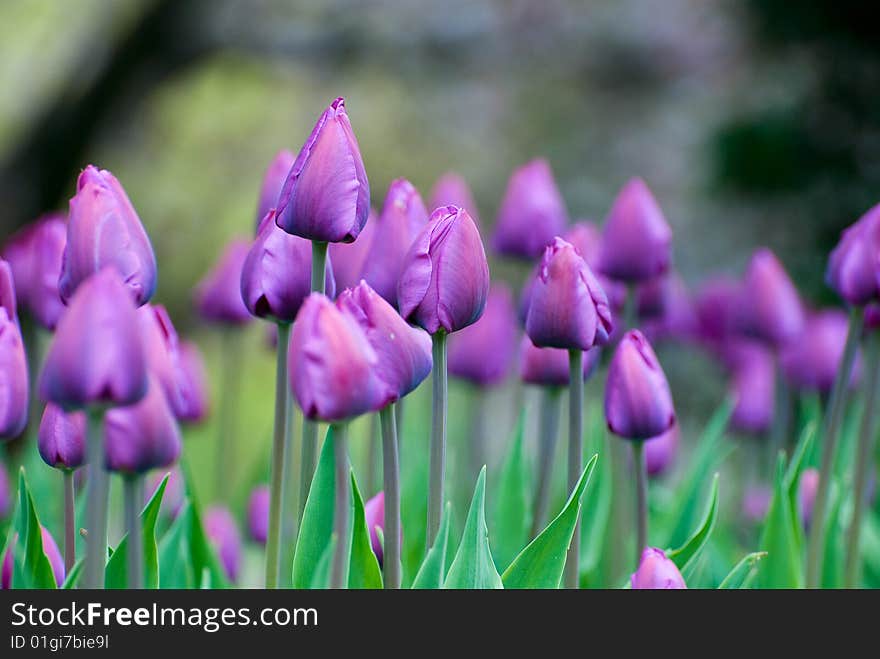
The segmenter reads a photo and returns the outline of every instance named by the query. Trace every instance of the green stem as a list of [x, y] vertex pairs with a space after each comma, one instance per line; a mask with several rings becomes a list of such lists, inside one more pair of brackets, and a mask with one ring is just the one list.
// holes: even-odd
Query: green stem
[[635, 566], [637, 570], [641, 557], [641, 553], [647, 545], [648, 515], [647, 500], [647, 475], [643, 441], [634, 441], [633, 446], [634, 465], [636, 476], [636, 497], [637, 545]]
[[546, 525], [553, 465], [557, 442], [561, 402], [560, 397], [561, 391], [559, 387], [544, 387], [542, 393], [540, 415], [540, 432], [538, 444], [539, 459], [538, 480], [534, 505], [534, 516], [530, 537], [535, 538]]
[[378, 492], [378, 459], [380, 451], [380, 414], [371, 414], [369, 421], [369, 433], [367, 449], [366, 473], [367, 477], [366, 491], [371, 497], [373, 493]]
[[103, 409], [88, 409], [87, 414], [87, 454], [89, 467], [87, 493], [87, 545], [85, 569], [83, 583], [86, 588], [99, 589], [104, 587], [104, 572], [107, 556], [107, 531], [109, 484], [109, 477], [104, 468]]
[[791, 406], [792, 402], [790, 389], [787, 383], [781, 368], [777, 368], [775, 402], [775, 416], [773, 424], [772, 433], [770, 469], [772, 470], [774, 460], [780, 450], [788, 451], [791, 421]]
[[[294, 512], [282, 517], [282, 535], [283, 541], [288, 542], [293, 546], [298, 532], [299, 519], [297, 513], [299, 509], [298, 500], [299, 490], [294, 484], [294, 478], [299, 472], [300, 453], [301, 449], [299, 439], [301, 435], [297, 434], [296, 411], [290, 391], [288, 390], [287, 410], [288, 415], [285, 451], [285, 473], [283, 477], [283, 489], [282, 496], [285, 508]], [[282, 574], [287, 569], [282, 558]]]
[[[569, 435], [568, 458], [568, 492], [572, 492], [576, 486], [581, 472], [583, 460], [583, 448], [582, 444], [583, 430], [583, 383], [582, 368], [583, 352], [579, 349], [569, 351], [570, 376], [569, 393]], [[580, 520], [578, 519], [568, 551], [565, 566], [565, 582], [566, 588], [575, 589], [579, 587], [580, 527]]]
[[444, 481], [445, 477], [448, 392], [447, 387], [446, 334], [442, 329], [432, 336], [433, 365], [432, 376], [433, 393], [432, 424], [430, 451], [429, 497], [428, 503], [426, 551], [432, 547], [440, 526], [444, 496]]
[[398, 459], [402, 460], [402, 439], [404, 431], [404, 398], [395, 403], [395, 413], [396, 419], [395, 419], [398, 441]]
[[239, 399], [239, 384], [241, 380], [240, 353], [238, 342], [238, 335], [233, 328], [223, 328], [221, 336], [221, 362], [222, 378], [220, 387], [219, 432], [215, 468], [215, 498], [226, 501], [234, 489], [233, 474], [237, 473], [237, 414]]
[[133, 474], [124, 476], [124, 514], [125, 528], [127, 535], [127, 559], [128, 589], [142, 589], [144, 585], [143, 541], [139, 513], [143, 503], [143, 488], [144, 480], [142, 475]]
[[384, 588], [389, 589], [399, 589], [401, 585], [400, 508], [400, 482], [396, 422], [394, 404], [384, 407], [380, 412], [383, 448], [384, 535], [383, 564]]
[[311, 291], [325, 294], [326, 268], [326, 264], [328, 249], [328, 243], [316, 241], [312, 241], [312, 258], [311, 281]]
[[76, 563], [76, 542], [75, 519], [75, 505], [74, 470], [63, 470], [62, 474], [63, 478], [64, 500], [64, 553], [65, 570], [68, 574]]
[[269, 520], [266, 549], [265, 584], [267, 589], [278, 588], [281, 567], [280, 554], [281, 521], [283, 516], [283, 506], [284, 478], [286, 458], [285, 450], [288, 439], [287, 425], [288, 421], [287, 403], [289, 399], [288, 390], [288, 347], [291, 328], [289, 324], [278, 323], [278, 330], [274, 427], [270, 482], [270, 497]]
[[809, 533], [807, 560], [806, 585], [810, 588], [818, 588], [820, 584], [824, 547], [826, 512], [835, 453], [852, 370], [862, 330], [864, 318], [864, 311], [862, 307], [853, 307], [850, 313], [848, 334], [843, 354], [831, 392], [825, 415], [822, 439], [823, 443], [819, 478]]
[[485, 426], [486, 390], [482, 387], [475, 387], [473, 391], [471, 415], [471, 434], [469, 443], [469, 478], [468, 482], [475, 482], [483, 466], [487, 461], [487, 452]]
[[336, 543], [332, 562], [330, 589], [341, 589], [346, 587], [348, 567], [350, 534], [349, 529], [349, 515], [351, 491], [350, 482], [350, 473], [347, 454], [347, 439], [348, 427], [346, 423], [334, 425], [333, 440], [334, 444], [335, 482], [334, 532]]

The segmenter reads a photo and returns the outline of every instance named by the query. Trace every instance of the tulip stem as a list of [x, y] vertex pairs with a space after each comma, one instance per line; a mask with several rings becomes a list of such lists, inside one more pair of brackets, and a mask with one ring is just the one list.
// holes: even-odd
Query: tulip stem
[[274, 589], [278, 587], [281, 566], [280, 555], [281, 521], [283, 517], [283, 499], [286, 456], [285, 450], [288, 439], [288, 350], [291, 327], [285, 323], [277, 323], [278, 330], [274, 426], [272, 456], [270, 468], [270, 503], [266, 550], [265, 583], [267, 589]]
[[311, 282], [311, 290], [325, 295], [326, 264], [328, 249], [328, 242], [312, 241], [312, 259]]
[[127, 536], [127, 557], [128, 589], [142, 589], [144, 576], [143, 543], [139, 513], [143, 503], [143, 476], [136, 474], [124, 476], [124, 519]]
[[313, 477], [317, 464], [318, 426], [317, 422], [304, 416], [302, 426], [302, 442], [300, 472], [299, 519], [301, 523]]
[[853, 588], [858, 585], [860, 568], [860, 536], [863, 517], [868, 498], [867, 493], [869, 476], [873, 462], [872, 457], [874, 441], [877, 429], [877, 408], [880, 391], [880, 338], [875, 331], [867, 337], [866, 363], [868, 367], [868, 378], [865, 391], [865, 406], [862, 418], [856, 459], [853, 464], [854, 474], [854, 510], [848, 531], [845, 567], [845, 588]]
[[349, 517], [351, 501], [350, 474], [347, 452], [347, 442], [348, 426], [345, 422], [333, 426], [333, 432], [335, 471], [335, 494], [334, 533], [336, 541], [332, 564], [330, 586], [331, 590], [346, 588], [349, 556], [350, 533], [349, 526]]
[[864, 308], [856, 306], [850, 311], [848, 334], [844, 350], [833, 385], [826, 411], [822, 439], [822, 451], [819, 478], [810, 529], [807, 559], [806, 584], [808, 588], [819, 588], [824, 553], [825, 519], [836, 447], [844, 409], [847, 401], [847, 392], [864, 321]]
[[92, 589], [104, 588], [104, 572], [107, 556], [107, 530], [109, 487], [109, 478], [104, 466], [103, 418], [105, 411], [101, 408], [87, 409], [87, 453], [89, 468], [87, 487], [87, 550], [83, 586]]
[[[287, 415], [288, 413], [285, 453], [285, 473], [283, 477], [282, 496], [285, 507], [293, 513], [282, 517], [282, 536], [283, 542], [290, 542], [293, 547], [298, 531], [298, 517], [296, 513], [299, 509], [298, 500], [298, 490], [294, 485], [294, 475], [299, 472], [300, 449], [296, 426], [296, 409], [293, 403], [292, 395], [288, 387]], [[282, 575], [287, 568], [282, 558]]]
[[432, 547], [439, 529], [444, 499], [444, 487], [446, 455], [448, 390], [447, 377], [447, 350], [446, 333], [441, 329], [432, 335], [433, 368], [432, 373], [433, 398], [430, 456], [429, 495], [427, 518], [427, 534], [426, 551]]
[[542, 392], [538, 449], [539, 455], [539, 462], [538, 481], [535, 500], [533, 508], [534, 514], [530, 538], [535, 538], [544, 527], [546, 522], [552, 476], [553, 459], [555, 455], [558, 433], [560, 409], [560, 387], [543, 387]]
[[65, 469], [62, 473], [63, 477], [64, 503], [64, 548], [65, 570], [68, 574], [74, 566], [76, 562], [76, 541], [75, 518], [75, 502], [74, 471]]
[[371, 414], [369, 421], [369, 434], [367, 448], [366, 473], [366, 492], [371, 496], [378, 491], [378, 461], [380, 441], [380, 414]]
[[469, 482], [475, 482], [482, 468], [487, 462], [487, 441], [485, 429], [486, 401], [487, 391], [482, 387], [475, 387], [473, 391], [471, 415], [471, 434], [469, 444]]
[[402, 460], [402, 440], [404, 429], [404, 398], [396, 402], [394, 406], [396, 420], [395, 421], [398, 443], [397, 452], [398, 450], [398, 460]]
[[[569, 388], [569, 435], [568, 458], [568, 491], [573, 492], [579, 479], [583, 460], [583, 448], [582, 444], [583, 428], [583, 381], [582, 368], [583, 352], [579, 349], [569, 350], [570, 379]], [[579, 587], [580, 527], [580, 519], [578, 519], [568, 551], [565, 566], [565, 582], [566, 588], [575, 589]]]
[[400, 508], [400, 487], [396, 419], [394, 403], [382, 409], [379, 414], [381, 422], [383, 449], [384, 534], [383, 562], [384, 589], [399, 589], [401, 585]]
[[237, 343], [238, 336], [233, 329], [224, 328], [221, 337], [221, 360], [222, 376], [220, 396], [219, 423], [220, 424], [216, 459], [215, 488], [215, 497], [222, 500], [228, 499], [234, 485], [233, 476], [238, 470], [236, 445], [237, 441], [237, 417], [239, 406], [238, 393], [241, 376], [240, 367], [240, 347]]
[[648, 516], [647, 499], [647, 478], [646, 463], [644, 451], [644, 441], [634, 441], [633, 448], [634, 467], [636, 475], [636, 512], [637, 528], [636, 569], [638, 568], [642, 552], [647, 545]]

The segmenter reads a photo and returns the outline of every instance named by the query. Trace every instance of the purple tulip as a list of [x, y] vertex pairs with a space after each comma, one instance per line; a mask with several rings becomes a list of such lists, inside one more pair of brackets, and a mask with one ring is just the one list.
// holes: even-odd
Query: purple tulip
[[667, 271], [671, 261], [671, 248], [672, 232], [658, 204], [651, 191], [642, 179], [637, 178], [629, 180], [618, 194], [607, 218], [603, 235], [599, 270], [609, 277], [628, 282], [633, 282], [651, 279]]
[[644, 332], [652, 340], [660, 340], [668, 338], [688, 339], [696, 335], [698, 324], [697, 315], [686, 285], [677, 273], [669, 273], [644, 283], [637, 288], [637, 298], [638, 312]]
[[669, 430], [659, 436], [645, 440], [644, 449], [647, 475], [654, 476], [661, 475], [669, 469], [673, 462], [678, 451], [680, 432], [678, 424], [674, 424]]
[[338, 97], [323, 113], [290, 169], [278, 200], [276, 222], [286, 232], [319, 242], [351, 242], [356, 239], [367, 221], [370, 205], [369, 185], [358, 145], [345, 110], [344, 99]]
[[370, 251], [378, 219], [378, 213], [371, 208], [369, 214], [369, 219], [356, 240], [351, 243], [330, 243], [328, 249], [328, 262], [332, 261], [333, 274], [335, 279], [337, 291], [355, 287], [360, 281], [366, 259]]
[[637, 571], [631, 575], [631, 586], [632, 590], [641, 589], [686, 589], [687, 587], [681, 574], [673, 561], [668, 558], [663, 550], [646, 546], [641, 555], [641, 559]]
[[182, 341], [179, 346], [179, 351], [182, 381], [183, 405], [181, 413], [177, 415], [180, 421], [186, 423], [197, 423], [205, 419], [209, 411], [209, 393], [207, 376], [201, 352], [195, 343], [188, 341]]
[[138, 310], [138, 314], [148, 369], [157, 379], [175, 416], [184, 415], [187, 410], [187, 383], [182, 366], [179, 341], [176, 331], [164, 306], [147, 304]]
[[4, 463], [0, 460], [0, 520], [5, 520], [12, 511], [13, 505], [9, 477]]
[[[796, 388], [824, 393], [830, 393], [841, 361], [848, 332], [848, 319], [844, 312], [834, 309], [829, 309], [812, 314], [808, 317], [802, 333], [785, 345], [780, 355], [781, 366], [788, 381]], [[858, 355], [853, 370], [850, 385], [854, 385], [858, 379], [860, 370], [860, 361]]]
[[49, 214], [38, 219], [14, 235], [3, 249], [2, 256], [9, 261], [14, 277], [19, 305], [24, 308], [47, 330], [54, 330], [64, 309], [58, 288], [67, 231], [66, 218], [61, 214]]
[[122, 280], [129, 289], [137, 306], [145, 304], [152, 296], [156, 288], [157, 267], [153, 248], [141, 222], [119, 181], [108, 171], [88, 165], [79, 176], [76, 195], [70, 200], [66, 244], [64, 251], [59, 287], [61, 298], [67, 303], [78, 287], [91, 276], [108, 266], [115, 268]]
[[52, 403], [47, 403], [40, 424], [38, 434], [38, 446], [39, 452], [44, 461], [51, 467], [62, 469], [76, 469], [84, 465], [86, 457], [85, 453], [86, 437], [86, 420], [85, 413], [80, 411], [67, 413], [58, 406]]
[[113, 408], [106, 413], [104, 423], [105, 445], [105, 465], [108, 470], [130, 474], [141, 474], [152, 469], [169, 466], [177, 460], [181, 450], [181, 436], [179, 427], [157, 379], [151, 376], [147, 394], [142, 400], [131, 406]]
[[382, 405], [395, 401], [413, 391], [430, 373], [432, 366], [432, 349], [430, 337], [424, 330], [408, 325], [388, 302], [369, 286], [364, 280], [355, 288], [345, 290], [337, 301], [337, 307], [358, 325], [378, 358], [378, 363], [375, 367], [376, 376], [386, 385], [388, 398]]
[[450, 337], [448, 352], [448, 370], [450, 374], [482, 387], [494, 385], [502, 382], [508, 374], [513, 361], [517, 337], [516, 316], [512, 294], [509, 288], [502, 284], [494, 284], [490, 290], [484, 314], [477, 322]]
[[[48, 530], [41, 525], [41, 537], [44, 554], [48, 560], [51, 567], [56, 586], [59, 587], [64, 584], [66, 572], [63, 558], [56, 542]], [[3, 561], [0, 577], [0, 589], [11, 590], [14, 571], [14, 552], [19, 539], [16, 533], [6, 551]]]
[[773, 421], [775, 405], [776, 372], [774, 356], [768, 348], [754, 341], [747, 342], [741, 341], [736, 351], [737, 355], [733, 360], [731, 386], [735, 401], [735, 405], [730, 422], [733, 428], [742, 432], [754, 434], [763, 434], [769, 430]]
[[526, 331], [535, 346], [588, 350], [594, 346], [605, 344], [612, 330], [611, 313], [606, 295], [586, 263], [571, 244], [557, 237], [545, 250], [538, 275], [532, 286], [529, 308], [526, 320]]
[[175, 465], [169, 469], [162, 469], [154, 471], [148, 476], [146, 482], [144, 504], [145, 506], [153, 496], [164, 478], [168, 475], [168, 479], [163, 496], [160, 511], [171, 519], [176, 519], [183, 505], [185, 498], [185, 486], [183, 476], [178, 466]]
[[125, 286], [114, 269], [105, 268], [85, 281], [77, 290], [59, 323], [40, 376], [39, 389], [43, 400], [53, 402], [68, 410], [95, 405], [131, 405], [144, 397], [147, 387], [147, 367], [136, 311]]
[[408, 321], [420, 326], [432, 334], [442, 329], [446, 332], [455, 332], [476, 322], [482, 314], [487, 300], [489, 285], [489, 270], [482, 242], [475, 224], [466, 211], [453, 205], [436, 209], [412, 245], [405, 259], [398, 287], [398, 299], [401, 315]]
[[880, 203], [872, 208], [854, 224], [843, 232], [839, 243], [831, 253], [826, 274], [826, 283], [851, 305], [863, 306], [869, 302], [880, 298]]
[[432, 190], [429, 207], [433, 209], [438, 207], [452, 205], [466, 210], [479, 228], [480, 223], [478, 209], [470, 188], [464, 178], [455, 172], [447, 172], [438, 179]]
[[249, 322], [252, 318], [242, 298], [241, 291], [241, 281], [243, 266], [250, 249], [249, 243], [242, 239], [235, 239], [228, 244], [216, 265], [198, 284], [195, 291], [197, 308], [201, 316], [207, 321], [229, 325], [241, 325]]
[[364, 510], [365, 516], [365, 520], [370, 536], [371, 546], [380, 566], [383, 566], [383, 546], [380, 540], [378, 530], [384, 531], [384, 514], [385, 510], [384, 499], [384, 492], [380, 491], [365, 503]]
[[872, 331], [880, 329], [880, 304], [876, 303], [870, 303], [865, 308], [864, 321], [865, 331]]
[[511, 176], [502, 200], [492, 241], [492, 249], [500, 254], [529, 260], [538, 257], [554, 238], [562, 233], [568, 221], [568, 216], [564, 201], [557, 187], [548, 161], [544, 159], [535, 159], [515, 170]]
[[725, 341], [734, 334], [741, 331], [744, 325], [742, 298], [744, 294], [742, 284], [735, 279], [724, 277], [716, 277], [705, 282], [701, 287], [696, 296], [695, 308], [697, 319], [697, 331], [700, 337], [711, 344], [716, 344]]
[[242, 543], [240, 533], [234, 518], [228, 509], [218, 505], [208, 509], [204, 516], [204, 528], [207, 536], [218, 556], [222, 567], [228, 579], [233, 583], [237, 581], [242, 559]]
[[743, 497], [742, 506], [742, 515], [748, 522], [757, 523], [762, 521], [768, 512], [772, 496], [770, 488], [763, 486], [753, 486], [746, 489]]
[[745, 311], [744, 320], [749, 333], [776, 346], [780, 346], [799, 334], [803, 328], [805, 317], [804, 310], [796, 288], [773, 252], [766, 248], [761, 248], [753, 254], [745, 275], [742, 301]]
[[10, 438], [18, 436], [27, 424], [29, 397], [29, 383], [28, 366], [23, 342], [16, 314], [16, 298], [9, 264], [0, 259], [0, 438]]
[[358, 323], [349, 315], [342, 312], [323, 295], [314, 292], [304, 302], [291, 333], [289, 356], [289, 366], [291, 389], [306, 418], [333, 422], [345, 420], [382, 407], [394, 396], [386, 384], [377, 377], [378, 357]]
[[[525, 383], [552, 387], [565, 387], [569, 385], [570, 375], [570, 363], [568, 350], [556, 348], [540, 348], [535, 346], [527, 335], [522, 338], [520, 346], [520, 376]], [[601, 353], [600, 348], [593, 348], [584, 352], [582, 360], [584, 381], [595, 372]]]
[[285, 181], [295, 161], [295, 155], [290, 151], [285, 149], [278, 152], [269, 165], [264, 175], [261, 186], [255, 221], [255, 227], [258, 232], [263, 219], [270, 210], [277, 208], [277, 203]]
[[643, 440], [660, 435], [672, 427], [676, 418], [671, 395], [665, 375], [652, 348], [640, 331], [630, 329], [619, 343], [609, 366], [605, 395], [605, 413], [608, 426], [613, 433], [626, 439]]
[[[293, 322], [303, 301], [311, 291], [312, 250], [310, 241], [283, 231], [274, 222], [274, 211], [270, 210], [262, 222], [258, 235], [243, 264], [240, 283], [240, 294], [249, 312], [255, 316], [286, 324]], [[325, 283], [327, 294], [331, 298], [335, 296], [335, 281], [329, 258], [325, 270]]]
[[820, 474], [818, 470], [814, 468], [808, 468], [801, 473], [797, 494], [798, 512], [802, 523], [805, 529], [809, 529], [815, 500], [818, 489]]
[[570, 226], [563, 236], [564, 240], [572, 244], [581, 255], [594, 274], [608, 298], [610, 308], [614, 311], [619, 312], [623, 310], [627, 294], [627, 288], [626, 284], [606, 276], [599, 271], [601, 251], [601, 233], [594, 223], [586, 220], [581, 220]]
[[375, 229], [370, 250], [364, 263], [362, 276], [373, 289], [393, 306], [397, 307], [397, 289], [404, 265], [404, 261], [411, 246], [428, 220], [428, 213], [418, 192], [410, 182], [404, 179], [397, 179], [391, 184]]
[[249, 498], [247, 512], [248, 532], [252, 540], [265, 546], [268, 536], [270, 498], [270, 491], [268, 486], [262, 485], [253, 489]]

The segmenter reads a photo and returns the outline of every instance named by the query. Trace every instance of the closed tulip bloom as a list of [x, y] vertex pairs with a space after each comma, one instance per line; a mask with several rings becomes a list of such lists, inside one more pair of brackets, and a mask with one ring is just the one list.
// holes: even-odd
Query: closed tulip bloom
[[250, 321], [252, 317], [242, 299], [241, 290], [241, 281], [243, 266], [250, 249], [249, 243], [242, 239], [235, 239], [228, 244], [216, 265], [198, 284], [195, 292], [197, 308], [201, 316], [207, 321], [227, 325], [241, 325]]
[[348, 314], [344, 313], [322, 295], [313, 292], [304, 302], [291, 333], [289, 356], [289, 368], [291, 389], [306, 418], [335, 422], [342, 421], [382, 407], [393, 397], [386, 383], [377, 377], [378, 357], [358, 323]]
[[450, 337], [448, 352], [448, 371], [452, 375], [482, 387], [494, 385], [503, 381], [509, 372], [517, 345], [517, 322], [512, 293], [508, 287], [502, 284], [494, 284], [490, 290], [485, 310], [481, 318], [475, 323]]
[[181, 413], [177, 415], [180, 421], [186, 423], [196, 423], [205, 419], [209, 411], [209, 393], [207, 375], [201, 352], [195, 343], [188, 341], [182, 341], [179, 347], [180, 364], [183, 385], [181, 389], [183, 396], [183, 405]]
[[731, 385], [735, 401], [735, 405], [730, 422], [733, 428], [742, 432], [757, 434], [766, 433], [770, 428], [774, 418], [776, 377], [775, 361], [772, 352], [765, 347], [754, 342], [750, 342], [738, 350], [740, 354], [732, 368], [732, 380]]
[[880, 203], [872, 208], [854, 224], [843, 232], [839, 243], [831, 253], [826, 274], [826, 283], [851, 305], [862, 306], [880, 297]]
[[29, 380], [27, 360], [16, 314], [16, 300], [11, 271], [6, 261], [0, 261], [0, 439], [14, 437], [20, 434], [27, 423], [29, 396]]
[[[522, 338], [520, 346], [520, 377], [525, 383], [553, 387], [564, 387], [569, 385], [570, 371], [570, 363], [568, 350], [556, 348], [540, 348], [535, 346], [527, 335]], [[593, 348], [583, 353], [582, 363], [584, 380], [586, 380], [595, 372], [601, 353], [600, 348]]]
[[157, 378], [172, 410], [176, 416], [186, 412], [186, 401], [184, 389], [187, 385], [184, 376], [180, 354], [179, 337], [164, 306], [147, 304], [137, 311], [149, 371]]
[[416, 324], [433, 334], [439, 330], [455, 332], [476, 322], [483, 313], [489, 291], [489, 272], [484, 248], [475, 224], [466, 211], [453, 205], [436, 209], [413, 243], [405, 259], [398, 287], [398, 302], [401, 315], [409, 322]]
[[695, 308], [698, 334], [701, 339], [710, 343], [722, 342], [732, 335], [742, 330], [745, 323], [743, 316], [743, 286], [739, 281], [726, 277], [716, 277], [705, 282], [696, 294]]
[[220, 560], [221, 565], [228, 579], [233, 583], [237, 581], [242, 560], [242, 545], [240, 533], [234, 518], [229, 510], [219, 505], [209, 508], [206, 512], [204, 518], [204, 526], [205, 532]]
[[438, 179], [433, 188], [430, 197], [429, 208], [433, 209], [438, 207], [451, 205], [459, 207], [467, 211], [476, 224], [480, 225], [478, 209], [470, 188], [465, 179], [455, 172], [447, 172]]
[[397, 179], [391, 184], [375, 229], [370, 250], [364, 263], [362, 276], [373, 289], [393, 306], [397, 307], [397, 288], [404, 264], [404, 260], [413, 242], [427, 222], [428, 213], [418, 192], [410, 182], [404, 179]]
[[618, 345], [609, 366], [605, 395], [605, 413], [608, 426], [613, 433], [626, 439], [643, 440], [658, 436], [672, 427], [676, 418], [671, 395], [665, 375], [652, 348], [640, 331], [632, 330], [626, 333]]
[[295, 156], [291, 151], [286, 149], [278, 152], [269, 165], [265, 173], [262, 181], [255, 220], [255, 227], [258, 231], [263, 219], [270, 210], [277, 208], [277, 203], [285, 181], [295, 161]]
[[808, 468], [801, 473], [797, 494], [797, 499], [799, 516], [804, 528], [809, 528], [811, 520], [815, 500], [818, 489], [820, 474], [818, 470], [814, 468]]
[[631, 575], [631, 586], [632, 590], [641, 589], [686, 589], [687, 587], [681, 574], [673, 561], [668, 558], [663, 550], [646, 546], [641, 555], [641, 559], [637, 571]]
[[646, 282], [638, 287], [637, 292], [638, 313], [644, 332], [653, 340], [669, 339], [690, 339], [697, 333], [698, 323], [696, 311], [686, 284], [677, 273], [670, 273]]
[[56, 403], [66, 410], [96, 405], [120, 406], [133, 404], [143, 398], [147, 389], [147, 368], [137, 314], [127, 289], [114, 269], [106, 268], [86, 280], [77, 290], [66, 313], [62, 316], [47, 355], [39, 381], [39, 388], [42, 399]]
[[377, 223], [378, 213], [371, 208], [368, 221], [356, 240], [351, 243], [330, 243], [328, 247], [328, 262], [332, 262], [333, 274], [335, 279], [337, 292], [355, 287], [360, 281], [366, 260], [370, 250]]
[[145, 304], [152, 296], [156, 288], [157, 267], [153, 248], [136, 212], [119, 182], [110, 172], [88, 165], [79, 176], [76, 195], [70, 200], [66, 242], [59, 285], [60, 297], [67, 303], [80, 284], [107, 266], [115, 268], [122, 280], [129, 289], [137, 306]]
[[[311, 278], [312, 252], [310, 241], [287, 233], [279, 228], [274, 221], [274, 211], [270, 210], [261, 225], [256, 239], [249, 251], [243, 265], [240, 283], [241, 296], [249, 312], [254, 316], [286, 324], [293, 322], [303, 301], [310, 294]], [[327, 295], [331, 298], [335, 296], [335, 281], [329, 259], [325, 271], [325, 283]]]
[[40, 424], [38, 434], [38, 447], [40, 455], [49, 466], [61, 469], [77, 469], [85, 464], [86, 422], [85, 413], [80, 411], [67, 413], [58, 406], [52, 403], [48, 403], [44, 411]]
[[540, 158], [531, 161], [515, 170], [511, 176], [501, 204], [495, 229], [492, 238], [492, 247], [498, 254], [525, 259], [532, 259], [540, 256], [544, 249], [555, 237], [563, 232], [568, 220], [568, 216], [564, 201], [558, 189], [549, 164], [547, 160]]
[[585, 220], [581, 220], [570, 226], [563, 236], [564, 240], [572, 244], [581, 255], [594, 274], [608, 298], [610, 308], [616, 312], [622, 311], [625, 303], [627, 292], [626, 284], [606, 276], [599, 271], [602, 235], [597, 226], [592, 222]]
[[[41, 524], [41, 539], [43, 552], [50, 564], [55, 582], [57, 588], [62, 586], [65, 580], [66, 572], [63, 558], [57, 544], [49, 531]], [[14, 563], [14, 553], [17, 549], [19, 537], [16, 533], [6, 551], [3, 561], [0, 577], [0, 589], [11, 589], [13, 585]]]
[[607, 297], [592, 272], [573, 246], [560, 238], [556, 238], [545, 250], [538, 276], [533, 283], [529, 308], [526, 320], [526, 331], [534, 344], [541, 347], [588, 350], [594, 346], [605, 344], [612, 330], [612, 319]]
[[105, 439], [105, 466], [110, 471], [132, 474], [142, 474], [152, 469], [169, 466], [177, 460], [181, 450], [181, 434], [177, 422], [157, 380], [151, 376], [148, 392], [142, 400], [131, 406], [113, 408], [106, 413], [104, 425]]
[[61, 214], [50, 214], [40, 218], [14, 235], [3, 249], [2, 255], [10, 264], [15, 282], [18, 302], [21, 308], [25, 308], [40, 325], [49, 330], [54, 330], [64, 309], [58, 288], [67, 231], [66, 218]]
[[746, 329], [752, 334], [776, 346], [780, 346], [799, 334], [803, 328], [805, 315], [798, 292], [781, 263], [770, 249], [762, 248], [753, 253], [745, 275], [742, 301], [744, 305]]
[[0, 520], [6, 519], [11, 512], [13, 505], [8, 473], [4, 464], [1, 460], [0, 462]]
[[344, 99], [338, 97], [323, 113], [290, 169], [278, 200], [276, 221], [279, 227], [289, 233], [319, 242], [352, 242], [357, 238], [367, 221], [370, 205], [369, 184], [357, 141], [345, 110]]
[[378, 530], [384, 531], [384, 492], [380, 491], [365, 503], [364, 510], [365, 516], [365, 520], [370, 536], [371, 546], [380, 566], [383, 566], [383, 546], [380, 540]]
[[364, 280], [356, 288], [344, 290], [336, 305], [359, 326], [378, 359], [378, 364], [374, 367], [377, 377], [386, 384], [387, 391], [385, 404], [395, 401], [413, 391], [430, 373], [432, 366], [432, 349], [430, 337], [425, 331], [407, 324], [388, 302], [369, 286]]
[[[824, 393], [831, 391], [842, 357], [848, 332], [848, 322], [846, 314], [836, 309], [830, 309], [811, 314], [808, 318], [801, 334], [785, 346], [780, 355], [781, 366], [789, 382], [796, 388]], [[860, 359], [857, 355], [852, 374], [850, 385], [854, 384], [858, 379], [860, 371]]]
[[268, 486], [262, 485], [255, 488], [250, 495], [247, 510], [248, 531], [251, 539], [257, 543], [265, 545], [268, 535], [270, 496], [270, 491]]
[[669, 430], [658, 436], [647, 440], [644, 445], [645, 459], [647, 473], [651, 476], [658, 476], [669, 470], [675, 459], [678, 449], [680, 434], [679, 426], [675, 423]]
[[636, 178], [627, 182], [616, 197], [606, 221], [599, 260], [599, 270], [610, 277], [627, 282], [636, 282], [653, 278], [667, 271], [671, 261], [671, 248], [672, 232], [653, 194], [642, 179]]

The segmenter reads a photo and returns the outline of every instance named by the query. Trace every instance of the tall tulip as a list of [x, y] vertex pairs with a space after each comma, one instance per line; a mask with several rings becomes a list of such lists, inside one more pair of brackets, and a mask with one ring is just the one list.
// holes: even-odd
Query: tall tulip
[[269, 486], [262, 485], [257, 487], [252, 491], [248, 501], [247, 516], [248, 528], [248, 532], [252, 540], [260, 544], [265, 545], [267, 541], [269, 531], [270, 509], [270, 503], [271, 495]]
[[650, 547], [646, 547], [640, 553], [640, 558], [638, 568], [631, 576], [631, 586], [632, 590], [643, 589], [686, 589], [687, 587], [683, 578], [675, 564], [668, 558], [663, 550]]
[[731, 418], [731, 424], [733, 428], [742, 432], [759, 435], [766, 433], [772, 426], [774, 418], [776, 370], [773, 354], [764, 346], [755, 342], [741, 342], [736, 351], [732, 366], [732, 379], [731, 383], [735, 401], [735, 405]]
[[480, 224], [478, 209], [471, 190], [466, 180], [460, 175], [454, 172], [447, 172], [440, 177], [432, 188], [429, 205], [430, 209], [452, 205], [466, 210], [479, 228]]
[[241, 536], [235, 519], [227, 508], [220, 506], [213, 506], [205, 512], [204, 521], [205, 534], [215, 550], [225, 574], [230, 581], [234, 583], [238, 580], [242, 559]]
[[800, 333], [804, 325], [805, 317], [804, 309], [796, 288], [778, 258], [767, 247], [754, 251], [745, 274], [741, 301], [745, 309], [744, 318], [748, 332], [776, 347], [782, 346]]
[[181, 373], [183, 384], [182, 390], [184, 402], [182, 412], [177, 416], [182, 423], [196, 423], [201, 421], [207, 416], [209, 407], [209, 398], [207, 376], [201, 351], [196, 344], [190, 341], [182, 341], [179, 346]]
[[270, 210], [277, 208], [279, 197], [287, 177], [295, 161], [295, 156], [290, 150], [284, 149], [278, 152], [269, 164], [263, 178], [260, 190], [255, 218], [255, 230], [259, 232], [260, 225]]
[[27, 423], [29, 395], [29, 379], [26, 355], [16, 312], [16, 298], [11, 269], [6, 261], [0, 260], [0, 394], [0, 439], [16, 437], [22, 431]]

